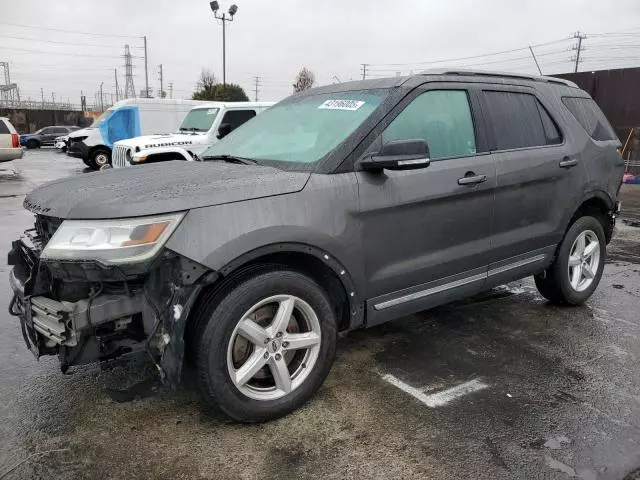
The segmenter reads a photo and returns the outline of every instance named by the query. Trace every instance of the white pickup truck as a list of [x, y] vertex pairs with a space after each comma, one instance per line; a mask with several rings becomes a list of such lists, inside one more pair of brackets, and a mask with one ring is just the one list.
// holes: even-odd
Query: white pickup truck
[[244, 123], [271, 106], [275, 102], [212, 102], [195, 107], [188, 112], [177, 133], [169, 134], [147, 135], [119, 141], [114, 143], [112, 158], [112, 168], [119, 168], [148, 163], [152, 163], [171, 160], [183, 160], [192, 161], [210, 145], [214, 143]]

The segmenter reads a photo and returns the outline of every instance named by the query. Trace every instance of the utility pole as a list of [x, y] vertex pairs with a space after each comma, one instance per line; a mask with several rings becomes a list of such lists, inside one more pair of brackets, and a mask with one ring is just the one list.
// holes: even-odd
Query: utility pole
[[42, 108], [44, 108], [44, 97], [43, 88], [41, 88], [41, 94], [42, 104]]
[[55, 92], [52, 92], [52, 100], [53, 108], [55, 108]]
[[172, 99], [173, 97], [173, 82], [171, 82], [168, 84], [169, 94], [169, 98]]
[[149, 93], [148, 72], [148, 67], [147, 46], [147, 39], [146, 35], [142, 38], [144, 38], [144, 52], [145, 74], [145, 97], [149, 99]]
[[255, 93], [255, 100], [257, 103], [258, 99], [258, 96], [260, 77], [258, 76], [256, 76], [254, 77], [255, 85], [254, 89]]
[[369, 64], [363, 63], [362, 66], [362, 80], [366, 80], [367, 66], [368, 68]]
[[580, 56], [582, 49], [582, 40], [587, 38], [586, 35], [581, 34], [579, 31], [575, 34], [574, 33], [574, 38], [578, 38], [578, 42], [577, 47], [573, 47], [575, 48], [573, 49], [577, 51], [575, 58], [575, 64], [574, 73], [577, 73], [580, 60]]
[[218, 14], [219, 9], [219, 5], [218, 1], [210, 1], [210, 7], [214, 14], [214, 18], [222, 21], [223, 33], [223, 87], [226, 86], [226, 22], [231, 22], [234, 20], [234, 16], [237, 12], [238, 8], [236, 4], [232, 4], [228, 11], [228, 18], [226, 13], [223, 13], [220, 17]]
[[104, 112], [103, 94], [103, 83], [105, 82], [101, 82], [100, 87], [100, 101], [101, 111]]
[[161, 63], [159, 66], [159, 70], [160, 90], [160, 98], [164, 98], [163, 78], [163, 66]]
[[116, 102], [120, 101], [119, 100], [119, 91], [118, 82], [117, 69], [114, 69], [115, 84], [116, 94], [115, 92]]
[[529, 48], [535, 63], [540, 75], [542, 75], [542, 72], [538, 63], [537, 59], [531, 46], [529, 46]]

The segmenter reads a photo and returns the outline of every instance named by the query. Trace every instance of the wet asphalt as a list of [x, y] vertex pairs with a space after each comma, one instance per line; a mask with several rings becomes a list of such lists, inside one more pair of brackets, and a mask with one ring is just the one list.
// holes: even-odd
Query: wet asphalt
[[[567, 479], [623, 479], [640, 466], [640, 227], [632, 219], [640, 217], [640, 186], [625, 186], [623, 192], [629, 223], [620, 222], [599, 289], [585, 307], [561, 308], [549, 305], [536, 291], [530, 278], [483, 294], [369, 330], [354, 332], [340, 341], [338, 357], [325, 385], [305, 407], [285, 418], [264, 425], [242, 426], [203, 406], [190, 382], [175, 393], [157, 386], [149, 365], [138, 363], [101, 370], [97, 367], [74, 368], [69, 375], [61, 375], [56, 357], [46, 357], [37, 362], [24, 346], [16, 320], [5, 311], [10, 299], [5, 258], [12, 240], [32, 224], [32, 216], [22, 209], [23, 195], [36, 185], [55, 178], [83, 174], [82, 163], [50, 150], [28, 151], [22, 160], [0, 164], [0, 424], [0, 479], [161, 478], [306, 478]], [[468, 382], [480, 382], [487, 387], [431, 408], [383, 379], [389, 375], [428, 396]]]

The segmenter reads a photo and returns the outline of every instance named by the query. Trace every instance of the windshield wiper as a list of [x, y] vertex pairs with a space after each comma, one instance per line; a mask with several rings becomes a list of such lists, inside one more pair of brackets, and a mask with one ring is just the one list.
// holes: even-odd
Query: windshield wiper
[[187, 131], [198, 132], [203, 131], [205, 130], [196, 127], [192, 127], [186, 128], [182, 127], [178, 130], [181, 131]]
[[216, 160], [220, 160], [224, 161], [228, 163], [240, 164], [251, 165], [255, 165], [258, 163], [254, 160], [249, 158], [240, 157], [231, 155], [224, 154], [222, 155], [218, 155], [199, 157], [204, 161]]

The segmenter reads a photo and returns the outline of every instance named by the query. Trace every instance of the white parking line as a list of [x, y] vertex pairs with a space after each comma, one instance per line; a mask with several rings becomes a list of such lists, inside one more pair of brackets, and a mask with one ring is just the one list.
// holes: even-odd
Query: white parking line
[[465, 395], [488, 388], [488, 385], [477, 379], [472, 380], [443, 391], [433, 394], [428, 395], [421, 390], [411, 386], [403, 382], [391, 374], [384, 374], [382, 379], [394, 386], [411, 395], [429, 407], [433, 408], [443, 406], [456, 399]]

